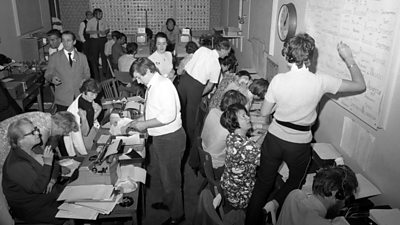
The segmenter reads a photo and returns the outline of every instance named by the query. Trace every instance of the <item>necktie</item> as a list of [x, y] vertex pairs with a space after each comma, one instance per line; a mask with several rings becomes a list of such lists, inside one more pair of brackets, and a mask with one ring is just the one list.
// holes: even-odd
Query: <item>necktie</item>
[[71, 56], [72, 53], [70, 52], [69, 51], [68, 56], [70, 65], [72, 68], [72, 64], [73, 62]]
[[97, 20], [97, 24], [96, 29], [97, 33], [97, 37], [100, 37], [99, 32], [98, 34], [99, 28], [99, 20]]

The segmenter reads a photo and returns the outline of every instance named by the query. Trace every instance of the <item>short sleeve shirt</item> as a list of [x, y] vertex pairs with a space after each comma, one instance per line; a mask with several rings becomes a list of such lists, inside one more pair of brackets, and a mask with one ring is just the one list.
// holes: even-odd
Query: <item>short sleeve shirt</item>
[[219, 55], [216, 49], [212, 50], [205, 47], [200, 47], [193, 55], [192, 59], [186, 64], [185, 69], [188, 74], [198, 81], [204, 85], [209, 81], [214, 84], [218, 83], [219, 76], [221, 68], [219, 61]]

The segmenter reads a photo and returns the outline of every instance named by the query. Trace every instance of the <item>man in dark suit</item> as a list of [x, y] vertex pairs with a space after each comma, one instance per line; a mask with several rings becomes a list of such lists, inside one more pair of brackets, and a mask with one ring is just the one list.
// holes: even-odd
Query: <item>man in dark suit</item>
[[48, 67], [45, 73], [45, 79], [55, 85], [55, 102], [57, 106], [57, 111], [65, 111], [73, 101], [80, 93], [79, 88], [84, 80], [90, 78], [90, 71], [86, 56], [76, 50], [74, 46], [76, 42], [75, 34], [69, 31], [62, 32], [62, 41], [64, 48], [63, 50], [55, 53], [50, 57]]

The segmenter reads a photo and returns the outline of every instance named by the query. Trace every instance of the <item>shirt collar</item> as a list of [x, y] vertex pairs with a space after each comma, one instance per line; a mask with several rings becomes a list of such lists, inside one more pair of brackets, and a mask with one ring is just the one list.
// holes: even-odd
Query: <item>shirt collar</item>
[[[74, 50], [70, 53], [72, 53], [71, 56], [71, 57], [73, 60], [74, 62], [75, 56], [75, 50]], [[69, 53], [68, 55], [69, 52], [67, 50], [63, 49], [64, 53], [65, 54], [68, 59], [69, 57]]]
[[157, 72], [155, 72], [153, 76], [150, 80], [148, 84], [147, 85], [148, 89], [150, 87], [157, 82], [157, 81], [161, 75]]
[[309, 69], [303, 64], [302, 68], [298, 68], [298, 66], [294, 63], [292, 64], [291, 65], [291, 71], [296, 71], [300, 70], [304, 71], [305, 70], [309, 71]]

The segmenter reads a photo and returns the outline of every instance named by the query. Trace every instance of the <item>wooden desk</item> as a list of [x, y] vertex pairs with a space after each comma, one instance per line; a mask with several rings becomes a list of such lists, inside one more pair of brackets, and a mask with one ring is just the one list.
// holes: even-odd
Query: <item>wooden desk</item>
[[[99, 146], [96, 141], [88, 152], [88, 154], [83, 161], [79, 170], [79, 175], [77, 179], [68, 185], [79, 185], [102, 184], [114, 184], [117, 179], [116, 170], [116, 166], [109, 166], [109, 171], [103, 174], [90, 171], [88, 167], [91, 163], [90, 158], [99, 154], [95, 151]], [[137, 189], [133, 192], [124, 195], [132, 198], [134, 202], [131, 206], [127, 207], [123, 207], [117, 204], [111, 213], [107, 215], [99, 214], [98, 219], [103, 220], [113, 219], [118, 218], [132, 218], [131, 224], [138, 224], [138, 217], [141, 215], [138, 212], [139, 204], [138, 206], [139, 201], [144, 202], [144, 194], [143, 185], [139, 184]], [[127, 160], [119, 160], [118, 163], [123, 164], [129, 163], [139, 167], [143, 166], [143, 159], [134, 158]], [[144, 141], [143, 144], [130, 146], [124, 146], [124, 148], [132, 148], [135, 150], [139, 150], [144, 151], [145, 149]], [[97, 141], [102, 134], [109, 134], [109, 129], [101, 128], [94, 139]], [[139, 205], [142, 207], [144, 207], [144, 203]], [[139, 212], [143, 210], [142, 208]]]

